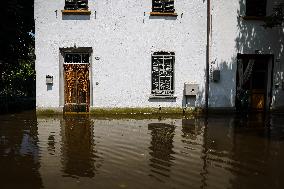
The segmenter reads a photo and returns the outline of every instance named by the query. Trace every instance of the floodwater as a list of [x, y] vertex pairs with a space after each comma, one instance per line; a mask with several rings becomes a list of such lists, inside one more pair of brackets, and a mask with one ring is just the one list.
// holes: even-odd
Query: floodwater
[[178, 189], [189, 188], [247, 188], [251, 189], [258, 188], [284, 188], [284, 115], [253, 115], [246, 119], [233, 116], [213, 116], [208, 118], [160, 119], [97, 119], [93, 117], [78, 116], [60, 117], [36, 117], [34, 113], [0, 115], [0, 189], [25, 188], [29, 189], [40, 188], [60, 189], [97, 188], [128, 188], [141, 189], [174, 188]]

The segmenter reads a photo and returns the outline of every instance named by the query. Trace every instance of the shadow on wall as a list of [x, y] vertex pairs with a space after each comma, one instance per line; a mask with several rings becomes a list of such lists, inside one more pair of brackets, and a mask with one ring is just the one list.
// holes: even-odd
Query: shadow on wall
[[162, 19], [167, 20], [177, 20], [177, 16], [173, 17], [174, 16], [168, 17], [170, 16], [149, 16], [149, 19], [158, 20]]
[[[273, 83], [272, 106], [276, 104], [279, 105], [284, 105], [283, 93], [281, 87], [274, 87], [280, 84], [283, 79], [283, 60], [282, 56], [284, 48], [284, 28], [274, 27], [276, 28], [264, 28], [264, 22], [260, 20], [246, 20], [242, 17], [246, 15], [246, 9], [245, 0], [239, 0], [239, 4], [240, 8], [238, 12], [237, 24], [238, 34], [235, 40], [236, 45], [235, 48], [238, 53], [247, 54], [255, 54], [256, 50], [264, 54], [273, 54], [275, 59], [274, 66], [273, 79]], [[270, 15], [269, 11], [266, 15]]]
[[[235, 106], [236, 80], [236, 71], [235, 73], [236, 68], [236, 64], [237, 60], [233, 57], [230, 62], [226, 62], [224, 61], [219, 64], [219, 62], [217, 65], [216, 61], [211, 62], [210, 69], [210, 89], [209, 94], [210, 92], [209, 101], [209, 106], [214, 108], [233, 107]], [[220, 74], [219, 79], [214, 77], [213, 76], [213, 71], [217, 70], [221, 73]]]
[[157, 102], [161, 103], [166, 102], [176, 102], [176, 98], [149, 98], [148, 101], [151, 102]]
[[62, 18], [62, 20], [90, 20], [90, 15], [64, 15], [63, 13]]
[[240, 10], [239, 8], [237, 21], [238, 35], [235, 40], [236, 44], [236, 50], [240, 53], [249, 53], [254, 54], [255, 50], [259, 50], [264, 53], [273, 53], [277, 57], [281, 56], [283, 52], [283, 28], [264, 28], [264, 22], [260, 20], [246, 20], [243, 18], [246, 14], [246, 9], [245, 0], [239, 0]]

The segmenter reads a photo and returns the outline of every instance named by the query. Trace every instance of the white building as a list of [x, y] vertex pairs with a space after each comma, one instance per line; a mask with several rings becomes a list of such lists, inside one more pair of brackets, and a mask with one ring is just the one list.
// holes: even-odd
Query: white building
[[[178, 108], [191, 106], [196, 107], [205, 107], [206, 82], [207, 28], [207, 1], [197, 0], [86, 0], [63, 0], [57, 1], [35, 0], [36, 69], [37, 99], [37, 109], [57, 108], [69, 111], [89, 110], [89, 106], [93, 108], [126, 108], [169, 107]], [[271, 14], [277, 0], [249, 0], [213, 0], [211, 4], [211, 20], [209, 38], [209, 67], [210, 73], [209, 108], [234, 108], [236, 104], [236, 92], [239, 85], [249, 92], [250, 106], [258, 109], [284, 107], [283, 58], [283, 28], [266, 29], [262, 26], [264, 17]]]

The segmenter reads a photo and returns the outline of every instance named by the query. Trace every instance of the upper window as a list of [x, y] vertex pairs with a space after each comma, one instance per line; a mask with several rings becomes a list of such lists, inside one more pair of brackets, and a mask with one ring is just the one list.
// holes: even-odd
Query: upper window
[[67, 10], [88, 10], [88, 0], [65, 0], [65, 5], [64, 9]]
[[175, 53], [173, 52], [154, 52], [152, 56], [152, 83], [151, 94], [154, 96], [173, 96], [174, 94], [174, 69]]
[[262, 17], [266, 16], [266, 1], [268, 0], [246, 0], [246, 16], [251, 16]]
[[174, 5], [174, 0], [152, 0], [152, 12], [170, 13], [174, 13], [175, 12]]

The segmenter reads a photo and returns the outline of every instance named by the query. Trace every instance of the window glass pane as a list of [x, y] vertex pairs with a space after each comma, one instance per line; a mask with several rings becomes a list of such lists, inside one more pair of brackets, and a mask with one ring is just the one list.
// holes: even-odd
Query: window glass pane
[[246, 0], [246, 16], [266, 16], [266, 0]]
[[89, 63], [89, 54], [82, 54], [82, 63]]
[[72, 63], [72, 54], [66, 54], [65, 57], [64, 62], [67, 63]]
[[152, 11], [155, 12], [173, 12], [175, 11], [174, 6], [174, 0], [152, 0]]
[[80, 0], [76, 1], [78, 2], [78, 9], [87, 9], [88, 7], [87, 8], [88, 1], [86, 0]]
[[73, 63], [81, 63], [81, 54], [73, 54]]
[[67, 10], [71, 10], [84, 9], [88, 9], [88, 0], [65, 0], [65, 5], [64, 9]]

